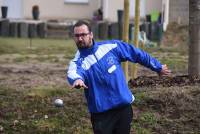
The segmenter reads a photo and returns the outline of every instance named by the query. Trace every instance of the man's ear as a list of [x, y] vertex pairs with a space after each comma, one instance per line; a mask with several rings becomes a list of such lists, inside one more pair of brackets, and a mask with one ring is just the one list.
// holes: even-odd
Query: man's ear
[[93, 32], [90, 33], [92, 38], [94, 37], [93, 34]]

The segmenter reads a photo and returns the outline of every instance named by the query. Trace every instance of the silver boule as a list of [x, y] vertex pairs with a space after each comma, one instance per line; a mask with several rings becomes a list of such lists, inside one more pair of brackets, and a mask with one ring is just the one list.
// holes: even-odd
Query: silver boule
[[62, 99], [55, 99], [54, 104], [56, 107], [63, 107], [64, 106], [63, 101]]

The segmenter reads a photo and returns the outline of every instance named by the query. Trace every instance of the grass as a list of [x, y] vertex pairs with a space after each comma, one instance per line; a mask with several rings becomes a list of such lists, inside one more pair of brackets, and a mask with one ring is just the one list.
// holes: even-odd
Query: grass
[[[1, 115], [0, 126], [4, 128], [4, 132], [9, 133], [73, 133], [75, 132], [80, 133], [91, 132], [91, 127], [86, 119], [88, 115], [87, 111], [86, 104], [82, 105], [81, 101], [83, 101], [82, 94], [78, 91], [74, 91], [61, 87], [57, 89], [50, 87], [38, 87], [34, 89], [31, 89], [27, 91], [17, 91], [13, 89], [9, 89], [1, 87], [0, 90], [0, 105], [1, 109], [0, 110]], [[62, 98], [64, 100], [65, 106], [61, 108], [54, 107], [53, 102], [56, 97]], [[80, 96], [79, 97], [80, 100], [75, 103], [73, 99], [76, 97]]]
[[[75, 52], [75, 48], [76, 48], [74, 43], [72, 40], [56, 39], [32, 39], [32, 43], [30, 46], [30, 39], [8, 38], [0, 38], [0, 55], [5, 55], [5, 58], [0, 59], [0, 63], [4, 63], [9, 61], [12, 62], [18, 62], [16, 63], [33, 61], [44, 62], [48, 62], [53, 63], [51, 62], [66, 64], [66, 61], [73, 58]], [[167, 64], [172, 71], [173, 69], [173, 72], [177, 72], [181, 70], [185, 71], [188, 68], [187, 63], [188, 63], [187, 48], [185, 47], [176, 48], [170, 47], [159, 47], [157, 48], [145, 48], [145, 51], [149, 52], [151, 55], [159, 59], [163, 64]]]
[[54, 54], [58, 54], [62, 51], [64, 53], [73, 53], [75, 49], [75, 45], [74, 45], [72, 40], [56, 39], [43, 39], [35, 38], [37, 39], [32, 39], [32, 43], [30, 46], [30, 40], [26, 38], [0, 38], [0, 54], [16, 54], [14, 53], [21, 54], [30, 54], [45, 55]]
[[[0, 133], [19, 134], [32, 133], [47, 134], [45, 133], [74, 134], [92, 134], [92, 128], [86, 104], [82, 90], [72, 90], [65, 86], [59, 83], [56, 85], [38, 84], [25, 90], [21, 87], [13, 87], [11, 88], [4, 83], [0, 83]], [[179, 133], [183, 134], [190, 133], [199, 133], [200, 127], [199, 110], [199, 96], [200, 92], [199, 85], [191, 85], [193, 86], [173, 87], [145, 87], [134, 89], [132, 89], [136, 99], [133, 105], [133, 120], [131, 128], [131, 132], [137, 134], [166, 133]], [[30, 46], [30, 39], [6, 38], [0, 38], [0, 61], [1, 65], [8, 64], [20, 64], [25, 65], [29, 63], [34, 64], [40, 64], [46, 62], [58, 65], [65, 64], [72, 58], [75, 52], [75, 46], [72, 40], [40, 39], [33, 39]], [[187, 70], [187, 49], [179, 49], [171, 47], [148, 48], [147, 51], [168, 65], [174, 71]], [[53, 102], [57, 98], [61, 98], [64, 102], [64, 107], [60, 108], [54, 107]], [[53, 71], [49, 73], [45, 72], [41, 75], [52, 77]], [[19, 75], [24, 72], [19, 70], [16, 75]], [[25, 72], [23, 77], [26, 78], [26, 74], [31, 72], [23, 71]], [[8, 82], [10, 85], [14, 84], [13, 80]], [[17, 72], [13, 70], [13, 75], [10, 75], [11, 78]], [[4, 78], [0, 76], [0, 80], [3, 80]], [[37, 75], [33, 70], [33, 75]], [[41, 76], [37, 80], [42, 80]]]
[[133, 121], [133, 127], [138, 134], [146, 134], [155, 132], [160, 133], [179, 133], [183, 134], [190, 133], [198, 133], [200, 128], [199, 126], [200, 122], [199, 117], [200, 103], [200, 99], [199, 97], [200, 93], [200, 89], [198, 85], [193, 86], [175, 87], [166, 87], [150, 88], [152, 87], [146, 88], [140, 88], [136, 90], [133, 90], [135, 94], [136, 100], [134, 106], [141, 111], [143, 111], [138, 113], [140, 114], [135, 114]]
[[134, 118], [133, 120], [133, 124], [132, 125], [137, 134], [147, 134], [152, 132], [152, 128], [157, 125], [157, 119], [155, 115], [154, 114], [154, 113], [149, 112], [145, 112], [141, 114], [138, 118]]
[[72, 59], [74, 55], [76, 46], [72, 40], [56, 39], [39, 39], [37, 38], [32, 40], [30, 45], [30, 39], [22, 38], [0, 38], [0, 54], [1, 56], [5, 55], [5, 59], [1, 58], [0, 63], [6, 63], [7, 61], [14, 62], [27, 62], [31, 60], [33, 60], [41, 62], [60, 62], [64, 64], [64, 62], [65, 64], [67, 59]]
[[186, 72], [188, 68], [188, 51], [187, 53], [188, 49], [187, 48], [177, 47], [178, 48], [170, 47], [163, 47], [163, 46], [159, 48], [152, 48], [150, 49], [146, 48], [145, 50], [151, 54], [151, 55], [155, 57], [163, 64], [169, 65], [167, 66], [174, 72], [172, 73], [182, 72]]

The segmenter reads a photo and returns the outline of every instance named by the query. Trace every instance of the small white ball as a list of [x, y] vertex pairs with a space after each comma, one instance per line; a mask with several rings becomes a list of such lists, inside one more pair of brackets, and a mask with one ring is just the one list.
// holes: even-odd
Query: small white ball
[[63, 104], [63, 100], [61, 99], [55, 99], [54, 104], [56, 107], [61, 107], [65, 104]]

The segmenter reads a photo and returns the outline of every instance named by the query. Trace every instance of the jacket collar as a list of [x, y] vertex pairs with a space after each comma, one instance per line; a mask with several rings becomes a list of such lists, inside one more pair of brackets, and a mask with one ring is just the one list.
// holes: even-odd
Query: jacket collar
[[97, 43], [93, 40], [93, 43], [91, 47], [89, 48], [85, 48], [79, 49], [80, 54], [84, 56], [85, 56], [95, 53], [98, 47]]

